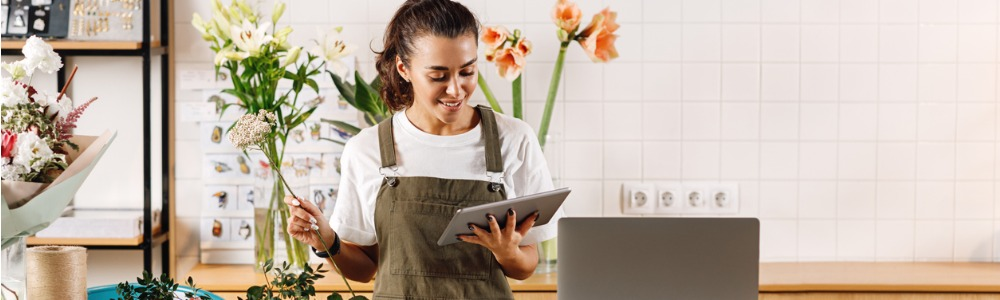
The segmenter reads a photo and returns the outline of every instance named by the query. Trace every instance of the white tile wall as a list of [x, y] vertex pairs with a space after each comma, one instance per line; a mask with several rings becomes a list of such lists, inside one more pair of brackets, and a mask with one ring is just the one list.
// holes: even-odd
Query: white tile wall
[[[565, 184], [576, 190], [566, 209], [573, 216], [620, 216], [620, 183], [639, 180], [721, 180], [741, 183], [741, 215], [762, 218], [761, 258], [767, 261], [857, 260], [906, 261], [1000, 261], [1000, 212], [997, 171], [1000, 167], [998, 85], [998, 0], [644, 0], [580, 1], [585, 26], [593, 13], [606, 6], [618, 11], [620, 59], [607, 64], [592, 64], [576, 44], [570, 47], [552, 127], [565, 141]], [[554, 1], [463, 1], [488, 25], [500, 24], [522, 29], [535, 45], [524, 78], [527, 120], [537, 126], [557, 48], [549, 13]], [[370, 65], [369, 43], [378, 50], [384, 26], [401, 0], [357, 1], [313, 1], [291, 2], [285, 20], [297, 29], [292, 40], [311, 40], [316, 29], [342, 24], [350, 41], [359, 45], [361, 64]], [[212, 56], [189, 25], [191, 11], [208, 15], [209, 5], [183, 0], [175, 13], [177, 61], [209, 64]], [[177, 123], [177, 187], [200, 187], [196, 136], [182, 132], [196, 129], [191, 124]], [[179, 232], [196, 233], [198, 210], [184, 199], [196, 192], [179, 191], [178, 206], [181, 217]], [[185, 258], [197, 258], [197, 247], [186, 244], [180, 248]], [[203, 100], [178, 90], [178, 102]], [[504, 99], [510, 99], [508, 90], [493, 88]], [[266, 12], [273, 1], [262, 1]], [[484, 72], [494, 70], [483, 61]]]

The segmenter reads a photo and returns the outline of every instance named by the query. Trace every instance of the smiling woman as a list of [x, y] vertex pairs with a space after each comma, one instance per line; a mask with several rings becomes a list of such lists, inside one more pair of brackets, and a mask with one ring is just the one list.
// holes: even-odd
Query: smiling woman
[[[328, 251], [344, 276], [357, 281], [377, 280], [373, 296], [448, 299], [512, 299], [512, 292], [505, 278], [526, 279], [537, 267], [536, 243], [554, 238], [556, 221], [534, 228], [535, 212], [509, 210], [505, 216], [484, 216], [490, 228], [469, 227], [476, 234], [455, 236], [462, 242], [438, 247], [437, 240], [457, 209], [552, 190], [552, 180], [534, 131], [523, 121], [494, 112], [488, 107], [470, 105], [469, 98], [476, 91], [479, 24], [474, 15], [460, 3], [447, 0], [406, 1], [396, 12], [386, 29], [383, 52], [378, 53], [376, 65], [383, 83], [380, 92], [383, 100], [395, 113], [376, 126], [363, 130], [346, 144], [341, 160], [342, 179], [333, 215], [328, 222], [319, 210], [308, 201], [286, 198], [294, 215], [288, 229], [294, 237], [317, 248], [332, 245]], [[310, 234], [309, 228], [318, 228], [319, 237]], [[508, 218], [502, 229], [497, 217]], [[564, 214], [560, 211], [553, 216], [556, 220]]]

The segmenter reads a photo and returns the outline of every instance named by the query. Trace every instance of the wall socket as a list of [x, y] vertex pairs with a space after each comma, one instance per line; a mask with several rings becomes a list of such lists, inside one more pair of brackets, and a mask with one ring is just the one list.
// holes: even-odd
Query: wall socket
[[653, 214], [660, 215], [683, 214], [737, 214], [739, 210], [739, 193], [738, 184], [734, 183], [716, 182], [657, 182], [653, 183], [637, 182], [627, 182], [622, 185], [623, 214], [632, 215], [646, 215]]

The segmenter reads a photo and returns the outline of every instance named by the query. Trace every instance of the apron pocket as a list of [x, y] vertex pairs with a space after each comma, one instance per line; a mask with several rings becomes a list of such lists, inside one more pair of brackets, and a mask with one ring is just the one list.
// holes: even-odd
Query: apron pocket
[[484, 280], [489, 279], [494, 267], [494, 260], [489, 250], [481, 246], [462, 242], [444, 246], [437, 246], [437, 241], [459, 206], [453, 205], [411, 201], [395, 201], [392, 206], [390, 220], [391, 241], [395, 246], [388, 249], [392, 258], [390, 268], [392, 274]]

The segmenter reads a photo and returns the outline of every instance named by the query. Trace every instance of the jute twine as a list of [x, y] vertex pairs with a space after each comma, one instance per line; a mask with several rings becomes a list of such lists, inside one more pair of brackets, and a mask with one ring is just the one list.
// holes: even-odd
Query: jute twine
[[26, 283], [28, 299], [36, 300], [59, 299], [87, 299], [86, 280], [87, 261], [86, 248], [73, 246], [39, 246], [27, 248], [26, 263]]

